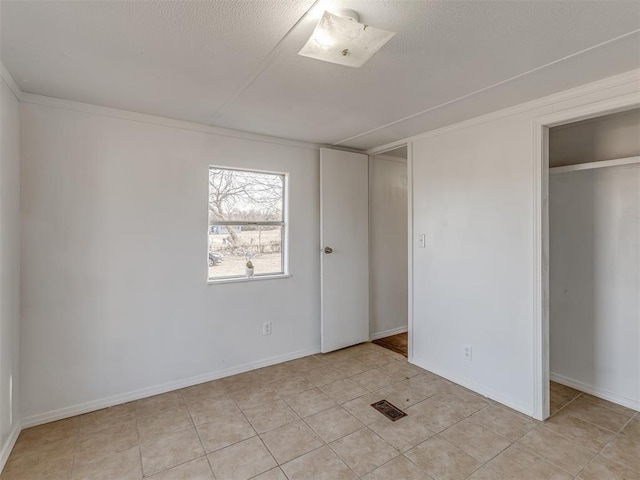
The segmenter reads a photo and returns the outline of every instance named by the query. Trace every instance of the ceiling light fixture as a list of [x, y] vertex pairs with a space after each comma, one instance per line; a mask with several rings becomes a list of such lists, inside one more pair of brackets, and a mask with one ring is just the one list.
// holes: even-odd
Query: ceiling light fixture
[[359, 23], [359, 16], [354, 10], [342, 10], [334, 14], [325, 11], [315, 28], [310, 38], [298, 54], [307, 57], [351, 67], [360, 67], [394, 36], [396, 32], [390, 32]]

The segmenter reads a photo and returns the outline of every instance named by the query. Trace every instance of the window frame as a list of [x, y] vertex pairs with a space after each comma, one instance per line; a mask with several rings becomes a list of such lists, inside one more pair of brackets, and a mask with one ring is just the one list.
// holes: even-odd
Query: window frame
[[[209, 233], [211, 226], [215, 225], [222, 226], [281, 226], [281, 272], [269, 273], [256, 274], [252, 277], [248, 277], [244, 275], [235, 275], [216, 277], [209, 277], [209, 267], [207, 267], [207, 283], [211, 284], [245, 282], [251, 281], [287, 278], [291, 277], [289, 270], [289, 173], [285, 172], [223, 166], [219, 165], [208, 165], [208, 175], [212, 169], [225, 170], [258, 174], [281, 176], [283, 180], [282, 191], [282, 221], [217, 221], [209, 222], [209, 217], [207, 217], [207, 261], [210, 246], [209, 241]], [[209, 201], [210, 190], [208, 191], [207, 202]], [[209, 205], [206, 212], [209, 214]]]

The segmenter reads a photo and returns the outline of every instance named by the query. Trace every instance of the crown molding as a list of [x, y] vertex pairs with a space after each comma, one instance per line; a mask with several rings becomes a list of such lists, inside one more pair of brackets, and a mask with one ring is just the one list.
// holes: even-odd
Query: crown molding
[[230, 129], [163, 117], [90, 104], [29, 93], [23, 93], [20, 100], [24, 103], [31, 104], [95, 115], [132, 121], [198, 132], [215, 135], [242, 139], [250, 141], [281, 145], [298, 148], [317, 150], [324, 145], [285, 139]]
[[[371, 155], [386, 151], [408, 143], [445, 134], [527, 112], [546, 107], [552, 107], [554, 111], [559, 111], [574, 107], [571, 105], [561, 105], [564, 103], [568, 104], [577, 99], [611, 89], [628, 86], [636, 93], [640, 93], [640, 69], [636, 69], [573, 88], [510, 107], [506, 108], [450, 125], [442, 127], [369, 149], [365, 153]], [[589, 101], [584, 103], [593, 103]]]
[[500, 110], [464, 121], [405, 138], [363, 151], [339, 145], [327, 145], [286, 139], [174, 119], [57, 98], [23, 92], [4, 65], [0, 61], [0, 76], [20, 102], [92, 114], [163, 126], [252, 141], [316, 150], [322, 147], [373, 155], [422, 139], [447, 133], [544, 107], [573, 100], [605, 90], [635, 83], [640, 92], [640, 69], [636, 69], [601, 80]]
[[2, 62], [0, 62], [0, 77], [6, 84], [16, 97], [18, 101], [21, 101], [22, 97], [24, 94]]

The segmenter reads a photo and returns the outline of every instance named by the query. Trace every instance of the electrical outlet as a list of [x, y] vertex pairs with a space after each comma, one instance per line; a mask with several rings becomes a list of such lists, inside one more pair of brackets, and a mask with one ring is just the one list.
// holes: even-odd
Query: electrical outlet
[[472, 349], [471, 345], [464, 345], [464, 358], [470, 361], [472, 360]]
[[271, 335], [272, 325], [270, 321], [268, 322], [264, 322], [263, 325], [263, 335]]

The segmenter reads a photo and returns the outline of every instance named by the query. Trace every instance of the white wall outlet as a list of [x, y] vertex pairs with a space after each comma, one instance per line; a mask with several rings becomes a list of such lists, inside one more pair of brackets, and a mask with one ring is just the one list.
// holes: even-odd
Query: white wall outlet
[[264, 322], [263, 325], [263, 335], [270, 335], [272, 330], [272, 325], [270, 321], [268, 322]]
[[472, 349], [471, 345], [465, 345], [463, 346], [464, 350], [464, 355], [465, 359], [471, 361], [472, 359]]
[[419, 248], [425, 248], [426, 246], [426, 235], [424, 234], [420, 234], [419, 237]]

